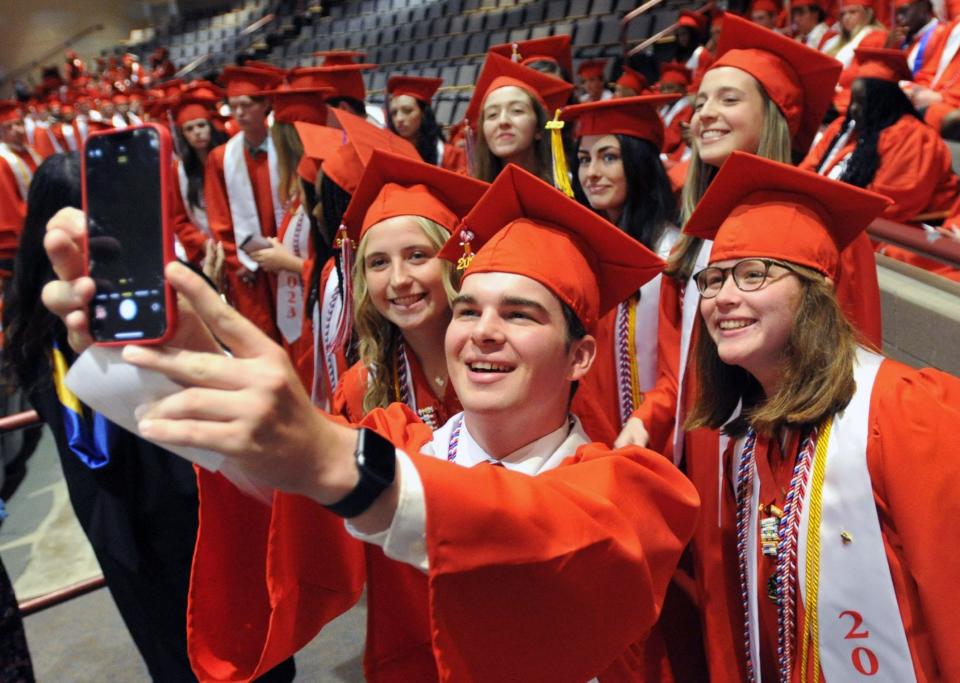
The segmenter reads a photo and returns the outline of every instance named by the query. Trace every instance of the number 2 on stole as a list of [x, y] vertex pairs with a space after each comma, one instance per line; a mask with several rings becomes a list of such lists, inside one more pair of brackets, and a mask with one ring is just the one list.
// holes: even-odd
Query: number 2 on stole
[[[857, 646], [851, 652], [851, 663], [859, 674], [866, 676], [874, 676], [879, 670], [879, 661], [875, 653], [869, 647]], [[861, 629], [864, 619], [860, 613], [852, 610], [846, 610], [840, 613], [839, 618], [850, 616], [853, 621], [851, 628], [844, 637], [847, 640], [868, 639], [870, 635], [869, 629]]]

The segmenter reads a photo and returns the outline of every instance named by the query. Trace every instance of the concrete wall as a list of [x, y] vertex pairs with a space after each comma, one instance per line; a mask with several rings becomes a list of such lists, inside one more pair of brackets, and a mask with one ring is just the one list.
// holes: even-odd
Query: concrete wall
[[[72, 47], [88, 62], [102, 50], [116, 45], [129, 36], [131, 29], [145, 27], [148, 22], [148, 2], [125, 0], [84, 0], [76, 2], [61, 0], [0, 0], [0, 25], [3, 29], [5, 39], [0, 42], [0, 70], [7, 74], [38, 59], [72, 35], [93, 24], [102, 24], [104, 28], [80, 40]], [[61, 51], [55, 58], [46, 60], [44, 64], [63, 64]], [[10, 87], [5, 84], [3, 96], [11, 95]], [[36, 81], [39, 76], [39, 69], [30, 73]]]
[[960, 283], [953, 282], [883, 256], [878, 254], [878, 272], [883, 312], [884, 352], [891, 357], [916, 367], [935, 367], [960, 377]]

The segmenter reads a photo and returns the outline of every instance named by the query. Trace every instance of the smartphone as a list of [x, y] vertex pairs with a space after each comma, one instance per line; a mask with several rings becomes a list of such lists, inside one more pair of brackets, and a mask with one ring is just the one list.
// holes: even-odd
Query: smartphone
[[172, 149], [171, 137], [167, 129], [154, 123], [92, 133], [85, 142], [82, 161], [83, 185], [83, 205], [87, 220], [86, 262], [88, 275], [94, 280], [96, 289], [89, 313], [90, 332], [98, 344], [111, 345], [135, 343], [156, 344], [165, 342], [173, 333], [176, 320], [175, 295], [164, 276], [164, 266], [174, 258], [170, 193]]

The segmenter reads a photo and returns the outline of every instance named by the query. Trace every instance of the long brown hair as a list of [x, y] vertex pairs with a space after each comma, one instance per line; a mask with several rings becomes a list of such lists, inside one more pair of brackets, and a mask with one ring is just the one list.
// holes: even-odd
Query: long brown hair
[[279, 180], [278, 195], [281, 201], [287, 201], [293, 198], [299, 191], [299, 179], [297, 173], [297, 168], [303, 154], [303, 147], [299, 136], [293, 124], [289, 123], [275, 122], [272, 126], [270, 132], [277, 155], [277, 161], [279, 173]]
[[[354, 327], [358, 340], [359, 360], [368, 371], [368, 382], [363, 401], [364, 414], [378, 407], [384, 407], [400, 398], [394, 387], [397, 370], [396, 360], [403, 337], [399, 328], [381, 315], [374, 306], [368, 293], [364, 264], [369, 234], [362, 238], [358, 247], [352, 274], [353, 281]], [[448, 230], [435, 222], [419, 216], [410, 216], [423, 231], [428, 240], [438, 251], [450, 237]], [[444, 261], [443, 283], [448, 302], [455, 298], [458, 284], [457, 272], [451, 263]]]
[[[791, 150], [791, 137], [787, 120], [759, 82], [753, 79], [762, 97], [764, 110], [763, 124], [756, 153], [760, 157], [784, 163], [792, 163]], [[691, 148], [692, 154], [681, 196], [681, 224], [685, 224], [719, 169], [700, 160], [697, 144], [695, 140]], [[681, 233], [670, 255], [665, 273], [684, 283], [690, 278], [702, 240]]]
[[788, 342], [782, 352], [781, 380], [774, 396], [765, 397], [757, 380], [744, 369], [722, 362], [701, 315], [695, 352], [698, 384], [697, 401], [683, 428], [687, 430], [705, 427], [717, 430], [727, 422], [741, 399], [743, 404], [740, 416], [725, 427], [725, 432], [740, 437], [750, 426], [760, 434], [770, 436], [781, 426], [802, 428], [820, 424], [824, 419], [841, 410], [848, 404], [854, 393], [853, 367], [857, 345], [856, 333], [841, 311], [831, 283], [818, 272], [792, 264], [801, 284], [801, 297]]
[[[552, 185], [552, 156], [549, 135], [544, 131], [547, 121], [547, 115], [542, 106], [524, 90], [536, 115], [535, 129], [533, 144], [536, 167], [530, 171]], [[494, 155], [490, 150], [483, 132], [482, 114], [475, 132], [476, 139], [474, 150], [474, 156], [470, 171], [471, 176], [489, 183], [494, 181], [505, 165], [504, 161]]]

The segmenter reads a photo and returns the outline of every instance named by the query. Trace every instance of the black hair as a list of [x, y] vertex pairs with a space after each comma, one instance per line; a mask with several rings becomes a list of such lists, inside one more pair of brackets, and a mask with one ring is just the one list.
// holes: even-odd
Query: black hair
[[[576, 342], [584, 338], [587, 334], [586, 328], [577, 314], [567, 303], [560, 301], [561, 308], [565, 322], [566, 332], [566, 346], [568, 350]], [[579, 381], [574, 381], [571, 386], [569, 400], [572, 400], [578, 389], [579, 385]]]
[[[180, 126], [176, 126], [177, 146], [187, 179], [187, 201], [191, 208], [203, 208], [204, 164], [196, 151], [187, 141]], [[211, 136], [208, 151], [228, 141], [228, 135], [214, 127], [212, 122], [208, 122], [211, 129]]]
[[[414, 98], [421, 112], [421, 124], [417, 134], [415, 146], [423, 161], [428, 164], [437, 165], [443, 160], [438, 158], [438, 141], [444, 140], [441, 128], [437, 122], [433, 109], [428, 102]], [[387, 127], [391, 132], [397, 133], [388, 106], [387, 117]]]
[[27, 212], [15, 261], [13, 277], [5, 293], [3, 313], [3, 327], [5, 331], [3, 362], [4, 374], [14, 380], [27, 392], [39, 387], [30, 386], [37, 381], [37, 369], [45, 365], [44, 357], [52, 345], [58, 326], [58, 319], [44, 307], [41, 301], [41, 291], [46, 283], [57, 279], [43, 245], [47, 222], [61, 209], [67, 207], [81, 208], [81, 164], [79, 153], [53, 154], [41, 164], [33, 176], [27, 198]]
[[873, 180], [881, 160], [877, 148], [878, 140], [881, 133], [905, 115], [911, 115], [919, 119], [919, 115], [908, 98], [896, 83], [870, 78], [861, 78], [856, 80], [851, 92], [853, 100], [839, 132], [828, 147], [820, 166], [822, 166], [843, 133], [854, 122], [853, 115], [856, 114], [856, 145], [839, 180], [865, 189]]
[[[311, 275], [308, 291], [306, 310], [309, 316], [315, 305], [321, 301], [320, 282], [322, 270], [329, 255], [333, 255], [340, 284], [341, 297], [346, 289], [340, 253], [333, 244], [343, 216], [352, 196], [327, 175], [323, 175], [320, 184], [320, 195], [319, 200], [322, 216], [322, 221], [310, 219], [311, 238], [315, 251], [315, 263]], [[326, 251], [321, 250], [326, 244]]]
[[338, 96], [327, 99], [327, 104], [329, 107], [338, 108], [341, 103], [347, 104], [352, 113], [362, 117], [366, 117], [366, 108], [364, 102], [361, 101], [353, 97], [345, 96]]
[[814, 4], [810, 5], [804, 5], [792, 7], [791, 12], [804, 10], [817, 13], [817, 23], [823, 22], [826, 18], [826, 11], [818, 4]]
[[[650, 141], [632, 136], [617, 134], [627, 186], [626, 200], [617, 224], [623, 231], [650, 249], [655, 250], [667, 224], [678, 222], [678, 206], [667, 175], [659, 156], [659, 151]], [[576, 198], [586, 206], [590, 206], [579, 180], [579, 175], [575, 166], [571, 172]]]

